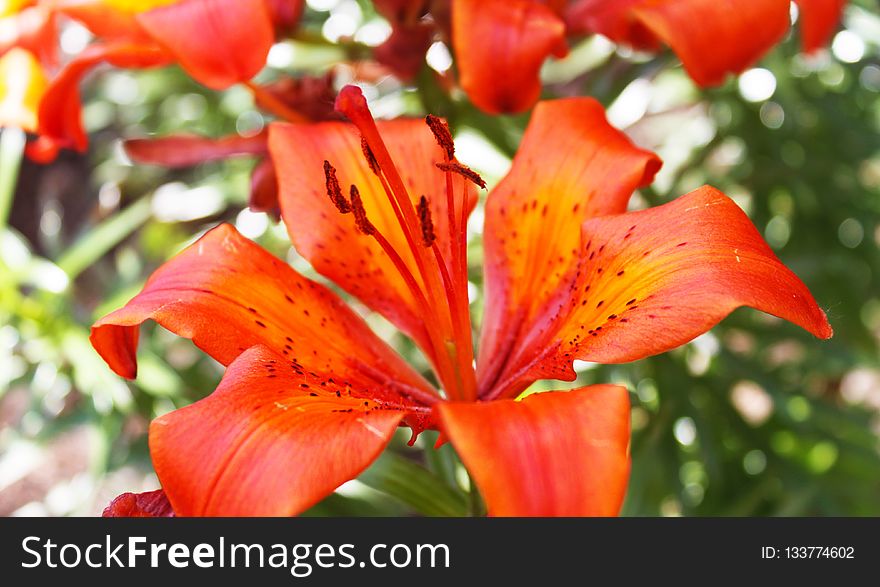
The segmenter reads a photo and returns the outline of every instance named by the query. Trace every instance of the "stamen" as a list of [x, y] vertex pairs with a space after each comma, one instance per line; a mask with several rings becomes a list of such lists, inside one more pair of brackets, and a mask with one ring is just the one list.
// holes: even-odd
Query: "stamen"
[[[384, 142], [360, 89], [350, 85], [340, 90], [335, 103], [336, 110], [346, 116], [359, 130], [378, 166], [380, 182], [389, 200], [412, 255], [422, 282], [409, 284], [417, 299], [425, 299], [427, 313], [437, 313], [425, 326], [432, 343], [438, 376], [448, 396], [453, 399], [476, 399], [476, 386], [473, 365], [473, 346], [470, 330], [461, 327], [466, 320], [456, 316], [452, 306], [464, 307], [464, 312], [457, 312], [467, 318], [467, 279], [456, 279], [454, 288], [446, 272], [446, 266], [435, 240], [430, 247], [421, 246], [422, 223], [414, 201], [410, 198], [407, 187]], [[382, 246], [402, 274], [410, 272], [398, 255], [380, 233], [373, 227], [372, 235]], [[463, 227], [452, 222], [449, 229], [463, 235]], [[443, 137], [449, 134], [442, 123], [436, 126]], [[453, 259], [452, 268], [463, 264], [462, 259]], [[449, 155], [455, 153], [444, 147], [444, 154]], [[467, 206], [462, 206], [462, 215], [466, 214]], [[463, 249], [465, 243], [461, 242], [458, 248]], [[421, 291], [419, 285], [424, 285], [425, 291]]]
[[361, 136], [361, 148], [365, 158], [372, 172], [376, 175], [380, 175], [380, 170], [378, 162], [376, 159], [365, 138]]
[[372, 224], [367, 217], [359, 191], [355, 185], [351, 185], [350, 190], [351, 209], [354, 215], [356, 224], [358, 231], [365, 235], [372, 235], [376, 233], [376, 229]]
[[435, 163], [436, 167], [444, 171], [456, 173], [464, 177], [484, 190], [486, 187], [486, 183], [478, 173], [467, 167], [457, 162], [440, 162]]
[[425, 247], [431, 247], [436, 239], [429, 204], [426, 196], [422, 195], [418, 205], [418, 212], [422, 233], [422, 240]]
[[425, 349], [431, 358], [437, 362], [436, 366], [437, 374], [441, 381], [452, 381], [455, 377], [455, 370], [445, 344], [440, 337], [441, 330], [436, 313], [432, 311], [432, 307], [407, 265], [391, 244], [373, 224], [367, 219], [365, 210], [357, 187], [352, 185], [350, 194], [352, 208], [358, 230], [373, 237], [392, 262], [413, 296], [425, 319], [426, 332], [430, 342], [430, 348]]
[[434, 135], [438, 145], [446, 152], [447, 160], [452, 161], [455, 157], [454, 153], [455, 151], [454, 144], [450, 130], [446, 121], [435, 116], [431, 115], [427, 115], [425, 121], [428, 126]]
[[417, 237], [419, 230], [417, 215], [402, 178], [396, 168], [380, 134], [360, 88], [349, 84], [338, 93], [335, 103], [335, 109], [349, 119], [359, 129], [362, 138], [368, 145], [381, 173], [379, 178], [389, 198], [393, 210], [415, 259], [420, 274], [427, 288], [428, 296], [433, 302], [439, 301], [442, 291], [440, 282], [428, 269], [429, 259], [423, 248], [418, 246]]
[[324, 170], [326, 187], [328, 197], [340, 213], [345, 214], [351, 212], [352, 208], [342, 193], [340, 185], [336, 176], [336, 169], [325, 159], [323, 165]]

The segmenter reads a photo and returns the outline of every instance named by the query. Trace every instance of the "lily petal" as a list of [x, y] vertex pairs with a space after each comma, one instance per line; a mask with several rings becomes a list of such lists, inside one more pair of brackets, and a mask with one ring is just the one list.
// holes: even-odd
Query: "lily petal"
[[426, 10], [428, 2], [425, 0], [373, 0], [373, 4], [376, 11], [393, 24], [402, 23], [411, 23], [417, 21]]
[[274, 165], [268, 157], [258, 162], [252, 173], [251, 180], [251, 186], [248, 205], [252, 211], [269, 213], [277, 220], [280, 216], [280, 211], [278, 197], [278, 183]]
[[192, 135], [173, 135], [156, 138], [127, 140], [123, 145], [127, 154], [134, 162], [159, 165], [167, 167], [186, 167], [209, 161], [219, 160], [241, 155], [263, 155], [268, 153], [266, 132], [252, 136], [246, 137], [237, 134], [217, 139]]
[[624, 498], [630, 469], [629, 448], [630, 416], [628, 394], [624, 388], [612, 385], [594, 385], [566, 392], [551, 392], [532, 394], [521, 401], [503, 400], [481, 403], [444, 403], [438, 407], [442, 427], [478, 486], [486, 502], [489, 514], [495, 516], [612, 516], [618, 514]]
[[552, 54], [561, 57], [566, 55], [565, 26], [561, 18], [549, 7], [533, 0], [454, 0], [452, 8], [452, 38], [462, 87], [476, 106], [489, 113], [521, 112], [532, 106], [539, 97], [541, 89], [539, 74], [541, 66], [547, 57]]
[[304, 0], [266, 0], [270, 13], [272, 21], [277, 29], [282, 32], [292, 30], [298, 23], [304, 10]]
[[846, 0], [796, 0], [799, 10], [799, 23], [803, 50], [809, 53], [826, 46], [839, 25]]
[[489, 387], [498, 376], [521, 331], [527, 327], [535, 312], [557, 294], [577, 265], [580, 255], [580, 226], [586, 219], [600, 215], [624, 212], [633, 190], [651, 182], [661, 163], [657, 156], [634, 146], [628, 138], [609, 124], [599, 103], [589, 97], [541, 102], [535, 109], [510, 172], [488, 197], [486, 209], [485, 250], [486, 299], [493, 301], [486, 304], [478, 364], [478, 376], [481, 390]]
[[0, 18], [0, 57], [13, 47], [19, 47], [30, 51], [40, 63], [49, 68], [55, 68], [58, 64], [58, 33], [54, 13], [44, 6], [36, 5]]
[[199, 82], [212, 89], [223, 89], [240, 82], [248, 81], [262, 69], [274, 40], [274, 27], [265, 0], [186, 0], [139, 14], [137, 18], [142, 27], [157, 41], [172, 53], [185, 71]]
[[789, 26], [790, 0], [758, 0], [747, 2], [735, 0], [627, 0], [610, 2], [606, 0], [579, 0], [568, 10], [568, 21], [575, 30], [588, 30], [603, 34], [616, 41], [629, 44], [641, 49], [655, 49], [659, 41], [671, 47], [681, 60], [684, 67], [695, 82], [704, 87], [722, 84], [729, 73], [738, 73], [752, 65], [784, 36]]
[[568, 5], [565, 14], [565, 20], [569, 34], [601, 34], [618, 43], [624, 44], [643, 51], [657, 51], [660, 47], [660, 42], [652, 32], [646, 29], [640, 21], [633, 17], [633, 8], [646, 3], [646, 0], [575, 0]]
[[277, 516], [298, 514], [365, 469], [375, 459], [389, 441], [405, 412], [372, 400], [367, 390], [353, 389], [337, 381], [293, 370], [280, 356], [258, 346], [239, 356], [229, 367], [216, 392], [201, 401], [156, 419], [150, 427], [150, 450], [156, 472], [178, 516]]
[[74, 149], [81, 152], [86, 150], [88, 139], [82, 124], [80, 96], [78, 85], [82, 78], [94, 67], [105, 62], [118, 67], [135, 68], [146, 68], [167, 65], [170, 61], [170, 57], [164, 50], [152, 43], [135, 43], [124, 41], [116, 41], [90, 45], [67, 64], [52, 80], [40, 104], [39, 115], [39, 135], [57, 147]]
[[162, 489], [138, 494], [124, 493], [115, 498], [103, 511], [102, 517], [174, 517], [174, 512], [163, 490]]
[[664, 205], [647, 210], [589, 220], [583, 226], [582, 262], [566, 300], [547, 307], [545, 316], [524, 339], [520, 353], [511, 358], [512, 380], [525, 373], [513, 386], [500, 384], [496, 392], [513, 393], [538, 378], [575, 379], [571, 364], [576, 359], [606, 363], [617, 363], [635, 360], [670, 350], [709, 330], [736, 308], [749, 306], [787, 320], [822, 338], [830, 338], [833, 330], [804, 283], [780, 262], [744, 213], [731, 199], [708, 185]]
[[252, 211], [267, 212], [278, 218], [280, 214], [277, 192], [277, 180], [271, 160], [262, 156], [268, 155], [267, 132], [252, 136], [231, 135], [217, 139], [185, 134], [146, 139], [133, 139], [125, 141], [124, 146], [127, 155], [137, 163], [158, 165], [173, 168], [193, 166], [201, 163], [243, 156], [260, 156], [252, 174], [249, 206]]
[[417, 76], [425, 61], [425, 55], [433, 40], [434, 26], [428, 23], [418, 22], [412, 25], [399, 25], [393, 28], [388, 38], [380, 45], [374, 49], [374, 58], [380, 63], [387, 66], [401, 79], [411, 81]]
[[265, 345], [289, 361], [303, 365], [308, 369], [334, 374], [337, 378], [367, 385], [394, 386], [400, 395], [411, 387], [430, 393], [431, 387], [393, 351], [371, 331], [364, 321], [327, 288], [302, 276], [228, 225], [220, 225], [157, 270], [148, 281], [143, 290], [122, 308], [100, 319], [92, 328], [90, 340], [97, 351], [117, 374], [131, 379], [136, 376], [136, 350], [139, 325], [150, 318], [177, 335], [192, 339], [195, 345], [226, 366], [248, 348], [258, 344]]
[[114, 40], [126, 40], [130, 42], [149, 42], [149, 37], [136, 19], [137, 13], [152, 9], [179, 1], [180, 0], [154, 0], [138, 1], [116, 0], [50, 0], [53, 10], [79, 22], [97, 37], [105, 41]]
[[[421, 345], [428, 349], [422, 316], [427, 309], [419, 307], [392, 262], [374, 240], [359, 233], [351, 215], [340, 214], [326, 195], [323, 161], [328, 160], [336, 169], [339, 182], [345, 192], [351, 183], [357, 185], [369, 219], [400, 255], [412, 273], [418, 280], [417, 266], [379, 179], [372, 172], [363, 154], [359, 134], [352, 125], [340, 121], [305, 125], [271, 124], [269, 144], [279, 182], [279, 194], [282, 216], [295, 247], [322, 274], [387, 318]], [[448, 263], [451, 258], [451, 242], [449, 237], [445, 173], [435, 167], [435, 163], [444, 161], [444, 155], [424, 121], [400, 119], [392, 121], [379, 121], [378, 127], [415, 205], [423, 194], [428, 197], [438, 246]], [[476, 201], [475, 190], [464, 179], [456, 175], [453, 180], [457, 218], [466, 194], [469, 213]]]
[[39, 63], [32, 53], [22, 48], [14, 47], [0, 57], [0, 127], [13, 126], [32, 133], [38, 127], [38, 106], [48, 84], [46, 77]]

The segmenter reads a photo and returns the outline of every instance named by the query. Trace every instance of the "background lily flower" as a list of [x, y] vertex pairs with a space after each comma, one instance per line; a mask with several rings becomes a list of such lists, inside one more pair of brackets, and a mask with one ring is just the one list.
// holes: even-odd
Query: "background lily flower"
[[[614, 40], [642, 50], [654, 51], [667, 44], [677, 55], [692, 78], [702, 87], [721, 84], [728, 74], [740, 72], [754, 63], [784, 36], [789, 28], [791, 3], [787, 0], [762, 0], [748, 3], [708, 0], [689, 0], [685, 2], [662, 0], [628, 0], [621, 2], [610, 2], [603, 0], [577, 0], [568, 7], [565, 17], [570, 31], [601, 33]], [[802, 24], [802, 43], [805, 51], [813, 51], [824, 45], [837, 26], [845, 2], [840, 0], [798, 0], [798, 6]]]
[[[267, 131], [252, 136], [230, 135], [216, 139], [191, 135], [174, 135], [156, 138], [127, 140], [124, 144], [127, 155], [136, 163], [151, 164], [174, 168], [186, 167], [205, 162], [243, 156], [255, 156], [257, 160], [251, 179], [251, 187], [248, 205], [252, 211], [269, 213], [277, 218], [280, 214], [276, 174], [272, 161], [268, 158]], [[323, 76], [294, 78], [286, 77], [262, 87], [263, 96], [269, 96], [281, 103], [288, 111], [301, 116], [303, 121], [312, 121], [336, 119], [340, 116], [331, 108], [337, 92], [333, 88], [333, 71]], [[260, 106], [260, 96], [256, 102]]]
[[58, 64], [56, 23], [53, 12], [32, 1], [5, 2], [0, 7], [0, 127], [16, 127], [28, 132], [35, 132], [37, 125], [39, 104], [47, 88], [47, 80]]
[[433, 41], [435, 23], [425, 21], [424, 17], [430, 8], [433, 14], [436, 10], [436, 4], [429, 7], [430, 2], [423, 0], [374, 0], [373, 4], [376, 10], [390, 22], [392, 29], [388, 38], [374, 50], [374, 56], [377, 61], [390, 68], [400, 79], [411, 80], [416, 77], [424, 62], [425, 53]]
[[31, 52], [21, 48], [15, 47], [6, 52], [0, 59], [0, 127], [13, 127], [32, 132], [37, 128], [37, 109], [47, 85], [47, 79], [40, 64]]
[[103, 512], [103, 517], [172, 517], [174, 513], [163, 491], [159, 490], [138, 494], [126, 493], [117, 497]]
[[53, 12], [43, 3], [39, 3], [33, 0], [27, 0], [20, 2], [6, 3], [0, 10], [0, 56], [13, 47], [19, 47], [29, 51], [48, 67], [55, 67], [58, 61], [56, 19]]
[[[783, 38], [789, 27], [791, 2], [787, 0], [754, 0], [747, 2], [723, 0], [576, 0], [572, 2], [528, 0], [452, 0], [452, 36], [461, 85], [475, 104], [487, 112], [520, 112], [532, 106], [540, 94], [539, 69], [549, 55], [566, 55], [566, 37], [599, 33], [614, 41], [644, 51], [656, 51], [668, 45], [681, 60], [686, 71], [697, 84], [704, 87], [720, 85], [730, 73], [738, 73], [752, 65]], [[824, 46], [837, 26], [845, 2], [841, 0], [798, 0], [804, 50], [810, 52]]]
[[[212, 89], [223, 89], [238, 83], [247, 84], [264, 66], [277, 28], [288, 29], [301, 12], [301, 3], [297, 0], [56, 0], [53, 8], [87, 27], [99, 39], [69, 61], [52, 81], [40, 106], [39, 145], [34, 154], [41, 160], [52, 160], [60, 147], [84, 151], [89, 141], [82, 126], [78, 85], [81, 80], [92, 68], [104, 62], [119, 68], [150, 68], [176, 63], [195, 80]], [[253, 91], [260, 92], [260, 88], [252, 86]]]
[[135, 378], [138, 326], [149, 318], [187, 339], [228, 367], [220, 386], [207, 398], [154, 420], [150, 432], [151, 457], [167, 498], [177, 515], [286, 515], [299, 513], [363, 470], [380, 453], [401, 423], [417, 434], [428, 428], [440, 430], [458, 451], [494, 515], [616, 515], [622, 503], [629, 471], [629, 404], [626, 389], [608, 384], [516, 398], [533, 381], [543, 378], [573, 379], [575, 358], [616, 363], [663, 352], [703, 333], [734, 309], [745, 304], [789, 320], [826, 339], [832, 328], [802, 282], [779, 262], [739, 207], [718, 191], [706, 186], [661, 207], [626, 213], [630, 193], [651, 181], [661, 162], [609, 125], [599, 104], [588, 98], [542, 102], [536, 109], [509, 174], [489, 195], [486, 217], [487, 294], [479, 357], [475, 370], [468, 304], [464, 229], [479, 177], [457, 161], [449, 131], [440, 119], [374, 122], [359, 89], [347, 86], [337, 100], [337, 108], [352, 121], [271, 126], [269, 148], [279, 176], [281, 212], [293, 243], [318, 271], [412, 336], [432, 363], [441, 392], [406, 364], [331, 290], [304, 277], [226, 225], [220, 225], [158, 270], [134, 299], [93, 326], [91, 343], [117, 374]]

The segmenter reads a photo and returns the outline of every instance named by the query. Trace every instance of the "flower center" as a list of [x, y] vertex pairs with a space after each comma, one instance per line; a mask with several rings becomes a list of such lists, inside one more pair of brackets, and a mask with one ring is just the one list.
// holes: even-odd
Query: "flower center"
[[357, 186], [351, 185], [347, 199], [336, 177], [335, 167], [325, 160], [324, 167], [328, 196], [341, 214], [352, 213], [358, 230], [376, 241], [394, 265], [415, 300], [429, 338], [430, 348], [424, 349], [428, 354], [444, 392], [449, 399], [474, 401], [477, 397], [473, 344], [469, 312], [466, 249], [467, 194], [461, 199], [460, 214], [456, 214], [453, 174], [459, 174], [479, 185], [484, 185], [479, 176], [455, 160], [453, 139], [445, 122], [429, 115], [426, 122], [444, 153], [444, 161], [435, 163], [445, 173], [447, 222], [450, 259], [445, 259], [438, 242], [428, 198], [422, 194], [418, 201], [411, 197], [395, 165], [359, 88], [347, 85], [340, 93], [336, 103], [337, 110], [349, 118], [361, 133], [362, 152], [372, 172], [378, 177], [405, 238], [407, 248], [416, 265], [413, 272], [393, 245], [368, 218]]

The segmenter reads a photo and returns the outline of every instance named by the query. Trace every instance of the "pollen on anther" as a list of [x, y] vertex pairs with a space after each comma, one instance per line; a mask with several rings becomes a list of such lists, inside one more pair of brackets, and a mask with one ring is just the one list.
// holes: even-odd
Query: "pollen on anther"
[[444, 162], [439, 162], [434, 165], [441, 170], [458, 174], [469, 180], [484, 190], [486, 188], [486, 184], [482, 177], [475, 171], [459, 163], [455, 162], [446, 163]]
[[365, 235], [371, 235], [375, 233], [375, 228], [367, 217], [359, 191], [355, 185], [351, 185], [350, 192], [351, 207], [355, 218], [356, 226], [359, 232]]
[[340, 185], [336, 176], [336, 169], [325, 159], [323, 165], [324, 170], [327, 195], [331, 201], [340, 213], [345, 214], [352, 211], [352, 207], [345, 198], [341, 190]]
[[425, 195], [421, 195], [418, 205], [418, 212], [422, 235], [422, 241], [425, 247], [430, 247], [436, 239], [429, 204]]
[[377, 160], [376, 159], [365, 138], [361, 136], [361, 148], [368, 165], [373, 173], [378, 176], [380, 175], [380, 168]]
[[455, 150], [452, 136], [446, 121], [437, 117], [429, 114], [424, 120], [434, 135], [435, 139], [440, 147], [444, 150], [447, 157], [450, 160], [454, 159], [454, 154]]

